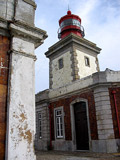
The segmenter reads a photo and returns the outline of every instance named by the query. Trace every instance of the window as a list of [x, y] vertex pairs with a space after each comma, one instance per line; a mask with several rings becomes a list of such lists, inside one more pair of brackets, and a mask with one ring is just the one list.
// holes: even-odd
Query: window
[[59, 68], [60, 69], [64, 68], [63, 67], [63, 58], [62, 58], [58, 60]]
[[85, 64], [86, 66], [90, 66], [90, 62], [88, 57], [85, 57]]
[[63, 21], [60, 25], [61, 29], [65, 27], [70, 25], [74, 25], [80, 27], [81, 25], [79, 21], [75, 19], [67, 19]]
[[39, 136], [40, 140], [42, 137], [42, 115], [40, 111], [38, 114], [38, 123], [39, 127], [38, 125], [39, 132]]
[[62, 132], [64, 132], [63, 127], [63, 111], [61, 107], [60, 109], [56, 109], [55, 112], [55, 120], [56, 134], [56, 138], [63, 138], [64, 137], [64, 133]]

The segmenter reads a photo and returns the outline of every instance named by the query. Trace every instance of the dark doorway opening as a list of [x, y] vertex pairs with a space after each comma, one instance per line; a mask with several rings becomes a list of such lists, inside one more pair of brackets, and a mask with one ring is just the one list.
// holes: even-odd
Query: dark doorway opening
[[74, 106], [75, 123], [76, 135], [76, 149], [79, 150], [89, 150], [89, 140], [88, 129], [87, 114], [86, 107], [86, 103], [84, 102], [78, 102], [80, 103], [75, 103]]

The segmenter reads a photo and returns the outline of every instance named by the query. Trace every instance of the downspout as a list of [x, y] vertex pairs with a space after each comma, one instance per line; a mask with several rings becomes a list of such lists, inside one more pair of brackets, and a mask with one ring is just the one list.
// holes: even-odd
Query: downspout
[[49, 122], [50, 126], [49, 130], [50, 128], [50, 151], [52, 148], [52, 138], [51, 125], [51, 113], [50, 109], [51, 109], [50, 105], [48, 106], [49, 110], [49, 120], [50, 124]]
[[116, 99], [116, 94], [115, 96], [116, 92], [116, 91], [113, 90], [112, 92], [113, 94], [115, 107], [117, 120], [119, 133], [119, 138], [120, 136], [120, 124], [118, 112], [117, 104]]

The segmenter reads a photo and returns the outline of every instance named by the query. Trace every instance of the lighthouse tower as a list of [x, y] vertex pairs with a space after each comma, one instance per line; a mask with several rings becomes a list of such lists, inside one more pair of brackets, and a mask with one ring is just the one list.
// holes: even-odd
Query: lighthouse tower
[[83, 27], [81, 25], [81, 20], [79, 16], [72, 14], [70, 10], [69, 10], [66, 15], [61, 18], [60, 17], [59, 23], [60, 27], [59, 31], [58, 36], [61, 40], [49, 48], [49, 50], [45, 53], [48, 58], [50, 59], [50, 63], [49, 67], [50, 71], [50, 88], [58, 88], [68, 84], [76, 80], [83, 78], [92, 74], [98, 71], [99, 71], [99, 66], [97, 57], [100, 52], [101, 49], [96, 46], [97, 45], [85, 39], [84, 36], [85, 35]]
[[58, 33], [58, 38], [62, 38], [61, 39], [65, 37], [71, 33], [73, 33], [81, 37], [84, 37], [85, 36], [84, 31], [84, 29], [81, 25], [81, 20], [79, 16], [71, 14], [71, 12], [72, 11], [68, 10], [67, 15], [63, 16], [59, 21], [60, 31], [60, 33]]

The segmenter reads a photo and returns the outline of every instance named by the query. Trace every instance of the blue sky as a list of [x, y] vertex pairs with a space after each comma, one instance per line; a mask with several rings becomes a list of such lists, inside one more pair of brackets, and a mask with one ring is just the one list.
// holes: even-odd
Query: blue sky
[[82, 20], [82, 25], [84, 26], [85, 32], [85, 38], [97, 44], [98, 47], [102, 48], [101, 54], [97, 57], [99, 58], [100, 70], [103, 71], [107, 68], [114, 70], [120, 70], [120, 15], [120, 0], [43, 0], [36, 0], [37, 7], [36, 12], [35, 19], [35, 23], [36, 27], [40, 28], [46, 31], [47, 31], [48, 37], [41, 46], [37, 49], [36, 49], [35, 53], [37, 57], [36, 66], [35, 71], [36, 69], [36, 93], [45, 89], [49, 88], [49, 60], [45, 57], [44, 53], [48, 50], [49, 47], [58, 41], [57, 34], [58, 29], [59, 27], [58, 22], [61, 17], [65, 15], [66, 15], [68, 8], [68, 3], [72, 13], [78, 15]]

